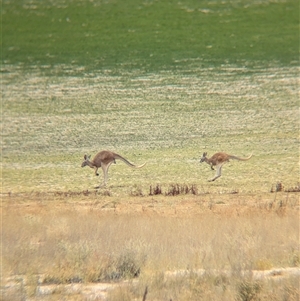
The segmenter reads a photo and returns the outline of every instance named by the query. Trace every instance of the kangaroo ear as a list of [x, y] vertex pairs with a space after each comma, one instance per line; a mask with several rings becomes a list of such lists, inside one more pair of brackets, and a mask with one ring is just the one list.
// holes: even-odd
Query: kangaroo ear
[[208, 152], [204, 152], [203, 155], [203, 157], [206, 157], [207, 153]]
[[91, 155], [90, 155], [86, 157], [88, 158], [86, 159], [90, 159], [91, 157]]
[[84, 160], [88, 159], [87, 158], [87, 155], [84, 155]]

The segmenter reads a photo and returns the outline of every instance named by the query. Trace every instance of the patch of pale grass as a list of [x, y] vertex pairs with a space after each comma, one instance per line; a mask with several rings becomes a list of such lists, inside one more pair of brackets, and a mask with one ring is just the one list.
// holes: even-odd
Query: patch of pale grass
[[148, 292], [146, 300], [152, 301], [161, 300], [176, 300], [180, 301], [201, 300], [219, 300], [230, 301], [235, 300], [239, 301], [256, 300], [272, 300], [276, 301], [287, 300], [291, 300], [295, 301], [299, 300], [299, 292], [298, 285], [299, 277], [290, 277], [286, 279], [282, 279], [279, 286], [278, 281], [274, 280], [259, 281], [223, 275], [213, 276], [209, 275], [199, 276], [191, 271], [189, 274], [172, 279], [165, 278], [162, 274], [158, 274], [148, 279], [144, 279], [137, 284], [134, 283], [127, 286], [119, 286], [117, 289], [109, 291], [107, 300], [110, 301], [141, 299], [144, 294], [146, 286]]
[[[115, 208], [108, 211], [106, 206], [99, 207], [96, 203], [87, 203], [83, 208], [70, 200], [65, 204], [51, 199], [27, 205], [8, 203], [3, 208], [2, 252], [3, 272], [4, 279], [11, 276], [30, 279], [35, 286], [40, 285], [115, 281], [119, 282], [128, 279], [139, 279], [138, 287], [133, 283], [131, 288], [123, 287], [111, 293], [111, 300], [116, 300], [115, 294], [141, 296], [144, 285], [148, 285], [153, 295], [149, 295], [149, 300], [163, 299], [167, 296], [187, 300], [201, 296], [208, 299], [214, 296], [236, 296], [238, 280], [245, 271], [269, 269], [275, 267], [285, 267], [299, 265], [299, 243], [299, 225], [298, 216], [290, 211], [283, 215], [277, 214], [275, 210], [263, 210], [252, 212], [241, 211], [235, 215], [220, 211], [219, 213], [203, 209], [202, 214], [170, 217], [159, 214], [136, 213], [128, 211], [121, 214]], [[165, 271], [189, 270], [189, 276], [164, 279]], [[229, 271], [229, 275], [219, 278], [215, 276], [210, 277], [210, 272], [220, 271], [221, 276], [224, 270]], [[208, 276], [203, 278], [192, 272], [204, 268]], [[183, 294], [179, 296], [178, 288], [182, 288]], [[295, 286], [290, 283], [292, 292]]]

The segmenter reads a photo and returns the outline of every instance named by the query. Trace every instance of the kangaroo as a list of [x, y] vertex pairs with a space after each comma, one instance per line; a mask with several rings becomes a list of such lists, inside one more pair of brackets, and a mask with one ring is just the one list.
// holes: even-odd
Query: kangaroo
[[[121, 156], [113, 152], [104, 150], [95, 155], [95, 157], [90, 162], [90, 156], [84, 155], [84, 160], [82, 163], [81, 167], [89, 166], [90, 167], [95, 169], [95, 176], [99, 176], [98, 172], [98, 168], [102, 168], [104, 176], [104, 179], [103, 186], [105, 186], [108, 178], [108, 170], [110, 166], [112, 163], [116, 164], [116, 159], [120, 159], [121, 160], [131, 167], [135, 168], [139, 168], [143, 167], [146, 163], [142, 164], [144, 165], [137, 166], [131, 163], [127, 160]], [[101, 187], [99, 186], [100, 187], [95, 187], [97, 188]]]
[[225, 163], [229, 162], [229, 159], [234, 159], [238, 160], [243, 161], [249, 160], [252, 156], [252, 153], [249, 157], [245, 158], [240, 158], [236, 156], [227, 154], [223, 152], [219, 152], [214, 154], [211, 158], [208, 159], [207, 156], [207, 152], [204, 152], [202, 158], [200, 159], [200, 163], [205, 162], [209, 164], [212, 170], [214, 170], [213, 166], [216, 166], [217, 170], [214, 178], [208, 181], [214, 181], [218, 178], [221, 177], [221, 173], [222, 167]]

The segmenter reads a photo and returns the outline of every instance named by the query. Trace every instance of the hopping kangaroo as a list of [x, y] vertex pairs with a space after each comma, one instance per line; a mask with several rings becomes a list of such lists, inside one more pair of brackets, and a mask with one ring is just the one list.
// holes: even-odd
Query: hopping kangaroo
[[[131, 167], [135, 168], [139, 168], [143, 167], [146, 163], [142, 164], [144, 165], [137, 166], [131, 163], [127, 160], [121, 156], [113, 152], [104, 150], [95, 155], [95, 157], [90, 162], [90, 156], [84, 155], [84, 160], [82, 163], [81, 167], [89, 166], [90, 167], [95, 169], [95, 176], [99, 176], [98, 172], [98, 168], [102, 168], [104, 176], [104, 180], [103, 184], [105, 187], [108, 177], [108, 170], [111, 164], [114, 163], [116, 164], [116, 159], [120, 159], [121, 160]], [[101, 186], [97, 187], [98, 188]]]
[[252, 156], [252, 154], [247, 158], [240, 158], [233, 155], [230, 155], [223, 152], [219, 152], [214, 154], [211, 158], [207, 158], [207, 154], [208, 153], [204, 152], [202, 158], [200, 159], [200, 163], [205, 162], [209, 164], [212, 170], [214, 170], [213, 166], [216, 166], [217, 170], [214, 178], [208, 181], [214, 181], [218, 178], [221, 177], [221, 173], [222, 167], [226, 162], [229, 162], [229, 159], [234, 159], [238, 160], [243, 161], [249, 160]]

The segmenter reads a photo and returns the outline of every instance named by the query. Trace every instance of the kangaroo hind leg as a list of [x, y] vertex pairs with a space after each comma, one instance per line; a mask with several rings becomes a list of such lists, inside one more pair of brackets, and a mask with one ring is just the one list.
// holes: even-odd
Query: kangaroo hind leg
[[213, 179], [209, 180], [209, 182], [215, 181], [217, 178], [221, 177], [222, 165], [219, 165], [218, 164], [216, 173]]
[[110, 166], [114, 161], [112, 161], [107, 164], [101, 164], [101, 166], [103, 173], [103, 181], [102, 185], [101, 185], [96, 188], [105, 187], [108, 180], [108, 170]]
[[[102, 163], [101, 166], [101, 168], [103, 172], [103, 181], [102, 186], [100, 183], [100, 185], [95, 187], [95, 189], [98, 189], [102, 187], [106, 186], [107, 177], [108, 167], [107, 165]], [[96, 175], [99, 175], [97, 172]]]

